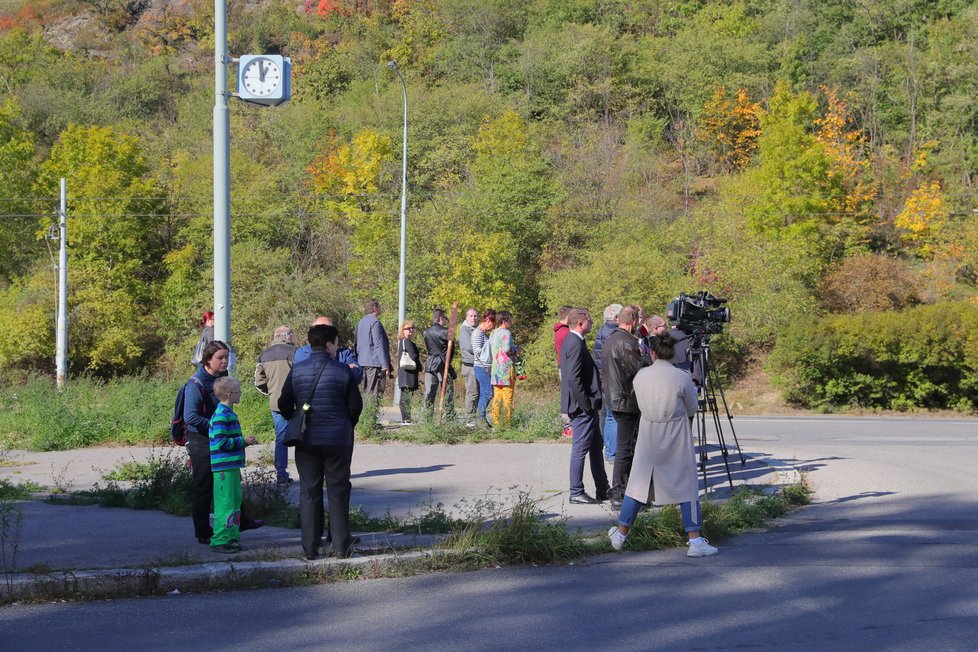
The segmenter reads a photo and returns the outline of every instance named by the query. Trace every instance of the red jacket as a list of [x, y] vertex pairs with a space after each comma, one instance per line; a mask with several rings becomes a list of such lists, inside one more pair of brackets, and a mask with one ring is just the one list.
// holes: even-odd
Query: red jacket
[[558, 322], [553, 325], [555, 344], [555, 349], [557, 357], [558, 366], [560, 362], [560, 351], [564, 341], [568, 334], [570, 329], [569, 329], [568, 325]]

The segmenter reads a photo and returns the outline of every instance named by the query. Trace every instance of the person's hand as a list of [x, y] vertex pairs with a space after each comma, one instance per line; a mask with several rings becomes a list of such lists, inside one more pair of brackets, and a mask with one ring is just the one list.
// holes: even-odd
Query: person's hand
[[253, 445], [257, 444], [257, 438], [254, 436], [248, 436], [246, 437], [245, 438], [245, 442], [246, 446], [249, 445]]

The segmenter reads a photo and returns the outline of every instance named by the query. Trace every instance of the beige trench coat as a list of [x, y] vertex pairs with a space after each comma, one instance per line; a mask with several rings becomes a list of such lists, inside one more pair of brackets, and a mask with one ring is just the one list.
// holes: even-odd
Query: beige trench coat
[[689, 373], [676, 368], [669, 362], [659, 360], [639, 371], [634, 380], [634, 389], [641, 414], [636, 446], [631, 471], [625, 494], [643, 504], [653, 495], [655, 504], [662, 505], [693, 501], [698, 498], [698, 482], [691, 428], [689, 418], [696, 414], [697, 400], [696, 391]]

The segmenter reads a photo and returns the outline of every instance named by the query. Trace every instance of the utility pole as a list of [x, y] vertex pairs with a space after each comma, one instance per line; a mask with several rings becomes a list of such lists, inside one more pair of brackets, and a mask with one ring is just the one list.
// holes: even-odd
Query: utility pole
[[[406, 319], [406, 266], [407, 244], [407, 157], [408, 135], [408, 100], [406, 82], [396, 62], [392, 60], [386, 65], [396, 73], [402, 85], [403, 99], [403, 129], [402, 152], [402, 184], [400, 218], [400, 265], [399, 272], [398, 317], [397, 330]], [[395, 382], [394, 395], [394, 403], [395, 407], [399, 405], [400, 397], [400, 384]]]
[[58, 389], [63, 389], [66, 380], [67, 358], [67, 252], [66, 219], [67, 204], [66, 197], [66, 178], [60, 178], [60, 200], [59, 221], [60, 237], [58, 275], [58, 301], [56, 343], [56, 381]]
[[214, 288], [215, 338], [231, 346], [230, 248], [230, 132], [229, 109], [227, 99], [227, 72], [228, 68], [227, 47], [227, 0], [215, 0], [215, 102], [213, 112], [213, 184], [214, 206]]

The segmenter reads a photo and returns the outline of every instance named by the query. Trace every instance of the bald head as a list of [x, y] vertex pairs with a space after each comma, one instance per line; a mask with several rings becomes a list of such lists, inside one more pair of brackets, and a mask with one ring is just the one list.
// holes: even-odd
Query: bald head
[[333, 326], [334, 324], [332, 318], [325, 316], [319, 316], [313, 321], [312, 326], [320, 325]]

